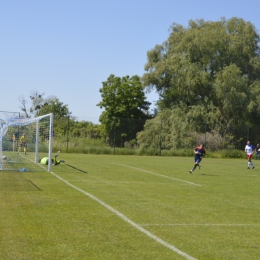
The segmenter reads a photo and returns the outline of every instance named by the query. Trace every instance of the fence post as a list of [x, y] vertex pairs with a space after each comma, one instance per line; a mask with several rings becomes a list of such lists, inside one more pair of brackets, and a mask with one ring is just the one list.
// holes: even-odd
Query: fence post
[[162, 135], [161, 137], [162, 133], [162, 118], [160, 124], [160, 129], [159, 142], [159, 155], [161, 155], [161, 149]]
[[67, 118], [68, 118], [67, 125], [67, 140], [66, 149], [66, 153], [68, 153], [68, 149], [69, 137], [69, 127], [70, 115], [68, 115]]
[[115, 146], [116, 132], [116, 119], [114, 116], [114, 145], [113, 143], [114, 149], [114, 156], [115, 154]]
[[204, 144], [206, 148], [206, 135], [207, 127], [207, 123], [205, 123], [205, 139]]

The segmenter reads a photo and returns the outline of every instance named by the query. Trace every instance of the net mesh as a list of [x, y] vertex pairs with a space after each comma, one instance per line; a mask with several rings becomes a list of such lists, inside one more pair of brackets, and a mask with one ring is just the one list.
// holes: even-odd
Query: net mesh
[[[0, 151], [0, 169], [4, 170], [21, 171], [43, 171], [42, 167], [48, 167], [38, 164], [38, 159], [49, 156], [49, 146], [50, 120], [50, 116], [47, 115], [39, 117], [33, 118], [19, 118], [16, 113], [4, 112], [0, 112], [0, 123], [1, 121], [0, 130], [1, 130], [0, 143], [1, 148]], [[24, 135], [24, 138], [20, 138]]]

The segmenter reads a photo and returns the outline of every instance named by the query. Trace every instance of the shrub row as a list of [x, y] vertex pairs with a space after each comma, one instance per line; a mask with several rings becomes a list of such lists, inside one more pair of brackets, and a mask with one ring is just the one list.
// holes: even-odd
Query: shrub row
[[[99, 142], [93, 142], [93, 139], [90, 139], [90, 143], [85, 140], [80, 141], [80, 139], [72, 142], [71, 141], [67, 144], [66, 140], [55, 140], [53, 144], [53, 150], [54, 152], [59, 150], [63, 152], [71, 153], [94, 154], [107, 154], [126, 155], [130, 155], [153, 156], [174, 156], [189, 157], [194, 155], [193, 148], [189, 149], [187, 148], [183, 148], [175, 150], [161, 150], [153, 148], [137, 148], [133, 149], [129, 148], [115, 148], [104, 145]], [[245, 154], [243, 150], [229, 149], [224, 149], [226, 150], [207, 151], [206, 157], [211, 158], [245, 158]]]

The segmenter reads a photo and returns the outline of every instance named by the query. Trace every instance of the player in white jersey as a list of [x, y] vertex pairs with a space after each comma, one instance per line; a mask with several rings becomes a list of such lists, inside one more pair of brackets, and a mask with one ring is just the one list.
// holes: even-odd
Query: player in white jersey
[[250, 169], [250, 165], [251, 165], [253, 170], [255, 167], [252, 161], [252, 156], [254, 152], [254, 146], [250, 144], [250, 141], [247, 141], [247, 145], [245, 147], [245, 151], [247, 155], [248, 165], [247, 169]]

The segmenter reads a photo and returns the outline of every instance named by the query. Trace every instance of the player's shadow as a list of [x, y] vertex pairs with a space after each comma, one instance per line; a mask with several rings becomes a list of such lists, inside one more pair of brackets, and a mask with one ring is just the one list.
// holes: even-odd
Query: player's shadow
[[66, 164], [66, 166], [68, 166], [74, 169], [84, 173], [88, 173], [85, 171], [80, 169], [69, 164]]
[[207, 176], [219, 176], [221, 175], [213, 174], [207, 174], [204, 173], [200, 175]]

